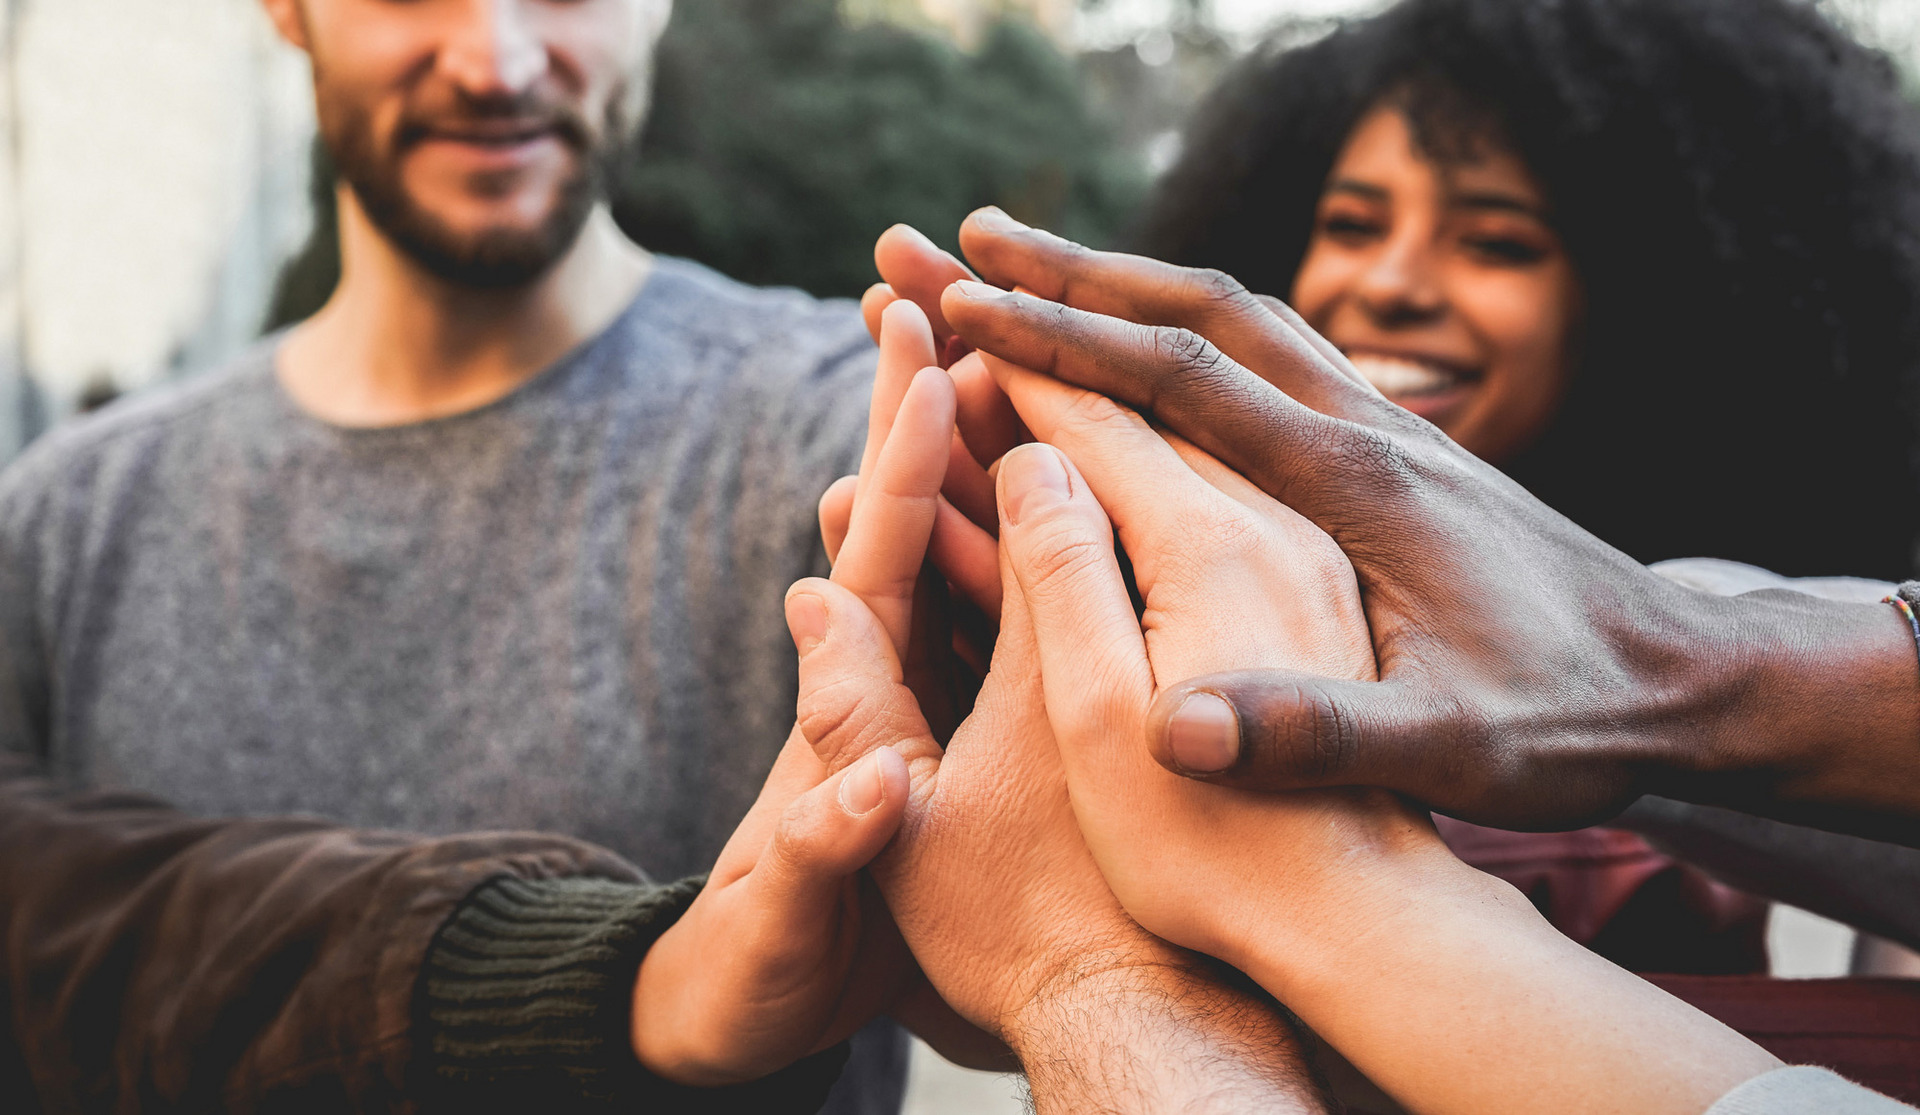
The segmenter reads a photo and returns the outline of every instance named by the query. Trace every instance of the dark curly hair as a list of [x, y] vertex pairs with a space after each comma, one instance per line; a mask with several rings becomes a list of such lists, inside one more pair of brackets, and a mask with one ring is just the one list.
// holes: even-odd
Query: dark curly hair
[[1135, 239], [1143, 253], [1232, 273], [1253, 288], [1285, 295], [1305, 254], [1322, 185], [1349, 131], [1368, 109], [1390, 97], [1405, 106], [1424, 145], [1469, 127], [1511, 148], [1536, 174], [1587, 297], [1573, 384], [1547, 432], [1506, 469], [1561, 511], [1643, 561], [1702, 554], [1751, 561], [1789, 574], [1913, 575], [1920, 513], [1915, 427], [1920, 355], [1920, 122], [1887, 58], [1853, 41], [1812, 4], [1780, 0], [1407, 0], [1294, 50], [1271, 43], [1243, 62], [1199, 112]]

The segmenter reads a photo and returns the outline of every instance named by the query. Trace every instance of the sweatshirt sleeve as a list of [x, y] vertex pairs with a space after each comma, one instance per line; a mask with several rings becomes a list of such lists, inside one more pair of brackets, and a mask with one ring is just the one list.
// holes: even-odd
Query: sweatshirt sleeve
[[760, 1113], [811, 1112], [820, 1108], [847, 1058], [843, 1045], [753, 1083], [706, 1090], [675, 1085], [648, 1074], [629, 1051], [631, 996], [641, 961], [653, 942], [682, 915], [701, 889], [701, 878], [659, 887], [588, 878], [529, 880], [509, 877], [490, 882], [465, 902], [434, 942], [420, 984], [420, 1030], [431, 1110], [472, 1110], [477, 1106], [516, 1110], [687, 1112], [734, 1110]]
[[1742, 1084], [1716, 1102], [1704, 1115], [1913, 1115], [1916, 1109], [1846, 1080], [1829, 1070], [1807, 1066], [1792, 1066], [1774, 1070]]
[[[206, 820], [130, 794], [63, 794], [18, 756], [0, 756], [0, 1096], [35, 1097], [41, 1110], [432, 1111], [450, 1107], [496, 1109], [503, 1088], [543, 1115], [582, 1110], [617, 1097], [632, 1111], [698, 1109], [701, 1098], [646, 1076], [621, 1037], [639, 956], [697, 893], [697, 882], [658, 888], [617, 856], [575, 840], [526, 834], [485, 834], [439, 839], [350, 829], [306, 819]], [[760, 1084], [787, 1090], [767, 1111], [813, 1110], [838, 1071], [837, 1055], [827, 1053]]]

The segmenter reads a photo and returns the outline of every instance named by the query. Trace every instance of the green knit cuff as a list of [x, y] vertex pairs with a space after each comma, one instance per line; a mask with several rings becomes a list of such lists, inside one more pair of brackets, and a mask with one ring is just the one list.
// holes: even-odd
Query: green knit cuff
[[632, 991], [645, 951], [685, 912], [705, 882], [699, 877], [663, 887], [587, 878], [524, 880], [505, 876], [476, 889], [438, 934], [420, 976], [418, 1048], [431, 1108], [539, 1110], [542, 1115], [613, 1108], [645, 1113], [726, 1110], [809, 1113], [818, 1109], [846, 1061], [845, 1046], [802, 1061], [761, 1081], [720, 1089], [689, 1089], [647, 1073], [632, 1054], [629, 1036]]

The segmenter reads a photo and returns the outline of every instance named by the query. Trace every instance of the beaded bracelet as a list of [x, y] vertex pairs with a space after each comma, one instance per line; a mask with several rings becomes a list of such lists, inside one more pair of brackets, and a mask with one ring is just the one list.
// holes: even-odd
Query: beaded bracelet
[[1884, 602], [1891, 604], [1906, 618], [1913, 631], [1917, 644], [1920, 644], [1920, 604], [1920, 581], [1906, 582], [1897, 589], [1896, 593], [1885, 598]]

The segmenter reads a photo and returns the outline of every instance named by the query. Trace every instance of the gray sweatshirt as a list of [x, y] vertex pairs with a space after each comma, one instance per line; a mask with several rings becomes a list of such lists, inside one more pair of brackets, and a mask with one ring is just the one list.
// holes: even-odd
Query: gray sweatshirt
[[1798, 1066], [1782, 1068], [1747, 1081], [1716, 1102], [1705, 1115], [1912, 1115], [1915, 1109], [1850, 1082], [1827, 1070], [1815, 1067]]
[[[133, 400], [46, 436], [0, 477], [0, 748], [31, 754], [72, 785], [144, 791], [206, 816], [312, 813], [350, 825], [435, 833], [524, 828], [577, 836], [618, 852], [660, 880], [705, 871], [757, 792], [792, 722], [797, 676], [780, 601], [792, 580], [825, 571], [814, 507], [827, 484], [858, 466], [874, 352], [854, 306], [739, 285], [688, 262], [663, 259], [628, 310], [602, 334], [499, 402], [460, 416], [392, 429], [340, 429], [301, 412], [276, 381], [271, 340], [219, 373]], [[904, 1060], [889, 1038], [881, 1066], [849, 1069], [897, 1098]]]

